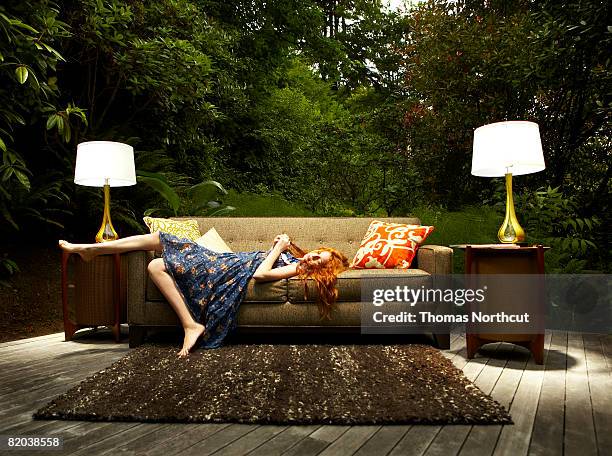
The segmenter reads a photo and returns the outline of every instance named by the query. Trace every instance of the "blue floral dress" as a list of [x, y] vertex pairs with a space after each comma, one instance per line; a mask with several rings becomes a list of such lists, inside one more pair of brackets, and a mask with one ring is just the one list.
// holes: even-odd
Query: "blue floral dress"
[[[246, 294], [248, 283], [269, 252], [260, 251], [228, 253], [216, 253], [188, 239], [178, 237], [166, 232], [160, 232], [160, 239], [162, 246], [162, 256], [166, 269], [173, 277], [195, 321], [202, 323], [205, 327], [205, 333], [202, 338], [201, 348], [218, 348], [224, 339], [236, 326], [236, 317], [238, 309]], [[299, 261], [289, 253], [283, 252], [273, 267], [279, 267]]]

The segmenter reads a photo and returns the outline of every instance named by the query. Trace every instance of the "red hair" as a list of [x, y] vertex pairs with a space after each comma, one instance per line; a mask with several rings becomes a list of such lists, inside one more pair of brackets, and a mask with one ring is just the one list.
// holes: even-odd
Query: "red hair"
[[[331, 319], [331, 310], [337, 299], [338, 293], [336, 286], [338, 275], [349, 267], [349, 263], [348, 258], [336, 249], [328, 247], [322, 247], [313, 251], [320, 253], [325, 252], [330, 252], [330, 260], [320, 265], [314, 265], [301, 260], [297, 266], [298, 277], [303, 281], [305, 299], [307, 299], [308, 293], [307, 279], [313, 279], [318, 292], [318, 298], [317, 303], [321, 317]], [[292, 243], [288, 249], [295, 257], [302, 257], [307, 253]]]

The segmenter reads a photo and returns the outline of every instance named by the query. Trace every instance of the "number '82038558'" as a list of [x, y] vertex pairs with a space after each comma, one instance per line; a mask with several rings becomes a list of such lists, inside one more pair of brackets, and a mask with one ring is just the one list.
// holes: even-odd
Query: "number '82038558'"
[[63, 446], [63, 441], [62, 437], [56, 436], [51, 437], [26, 435], [20, 436], [10, 436], [4, 435], [0, 437], [0, 450], [19, 449], [31, 449], [35, 448], [58, 449]]

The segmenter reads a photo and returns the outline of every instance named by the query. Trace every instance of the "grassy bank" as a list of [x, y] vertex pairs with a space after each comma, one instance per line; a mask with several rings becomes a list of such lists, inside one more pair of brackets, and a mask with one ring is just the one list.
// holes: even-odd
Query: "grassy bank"
[[[425, 207], [418, 208], [414, 211], [414, 215], [420, 218], [423, 224], [435, 226], [435, 231], [427, 238], [426, 243], [440, 245], [466, 244], [497, 243], [497, 232], [503, 218], [496, 210], [487, 206], [480, 207], [467, 207], [459, 211], [446, 211], [442, 209]], [[454, 272], [464, 272], [464, 256], [461, 250], [455, 248], [454, 263]]]
[[229, 190], [228, 195], [224, 196], [223, 202], [227, 205], [237, 208], [228, 215], [235, 217], [254, 217], [258, 216], [265, 217], [302, 216], [307, 217], [316, 215], [307, 209], [296, 203], [288, 201], [277, 195], [261, 195], [250, 193], [239, 193], [234, 190]]

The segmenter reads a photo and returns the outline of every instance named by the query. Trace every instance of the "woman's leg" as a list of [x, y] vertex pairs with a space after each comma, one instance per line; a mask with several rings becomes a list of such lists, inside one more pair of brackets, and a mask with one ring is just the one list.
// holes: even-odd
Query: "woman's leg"
[[125, 238], [98, 243], [86, 244], [73, 244], [63, 240], [59, 240], [58, 244], [63, 249], [70, 252], [77, 253], [82, 257], [84, 261], [89, 261], [95, 256], [101, 254], [122, 253], [127, 251], [140, 250], [149, 250], [162, 251], [161, 242], [159, 236], [159, 231], [150, 234], [130, 236]]
[[151, 278], [168, 301], [177, 314], [185, 332], [183, 346], [177, 355], [181, 357], [187, 356], [190, 350], [204, 331], [204, 326], [194, 320], [186, 305], [184, 299], [171, 275], [167, 272], [164, 262], [162, 258], [157, 258], [148, 263], [148, 270]]

